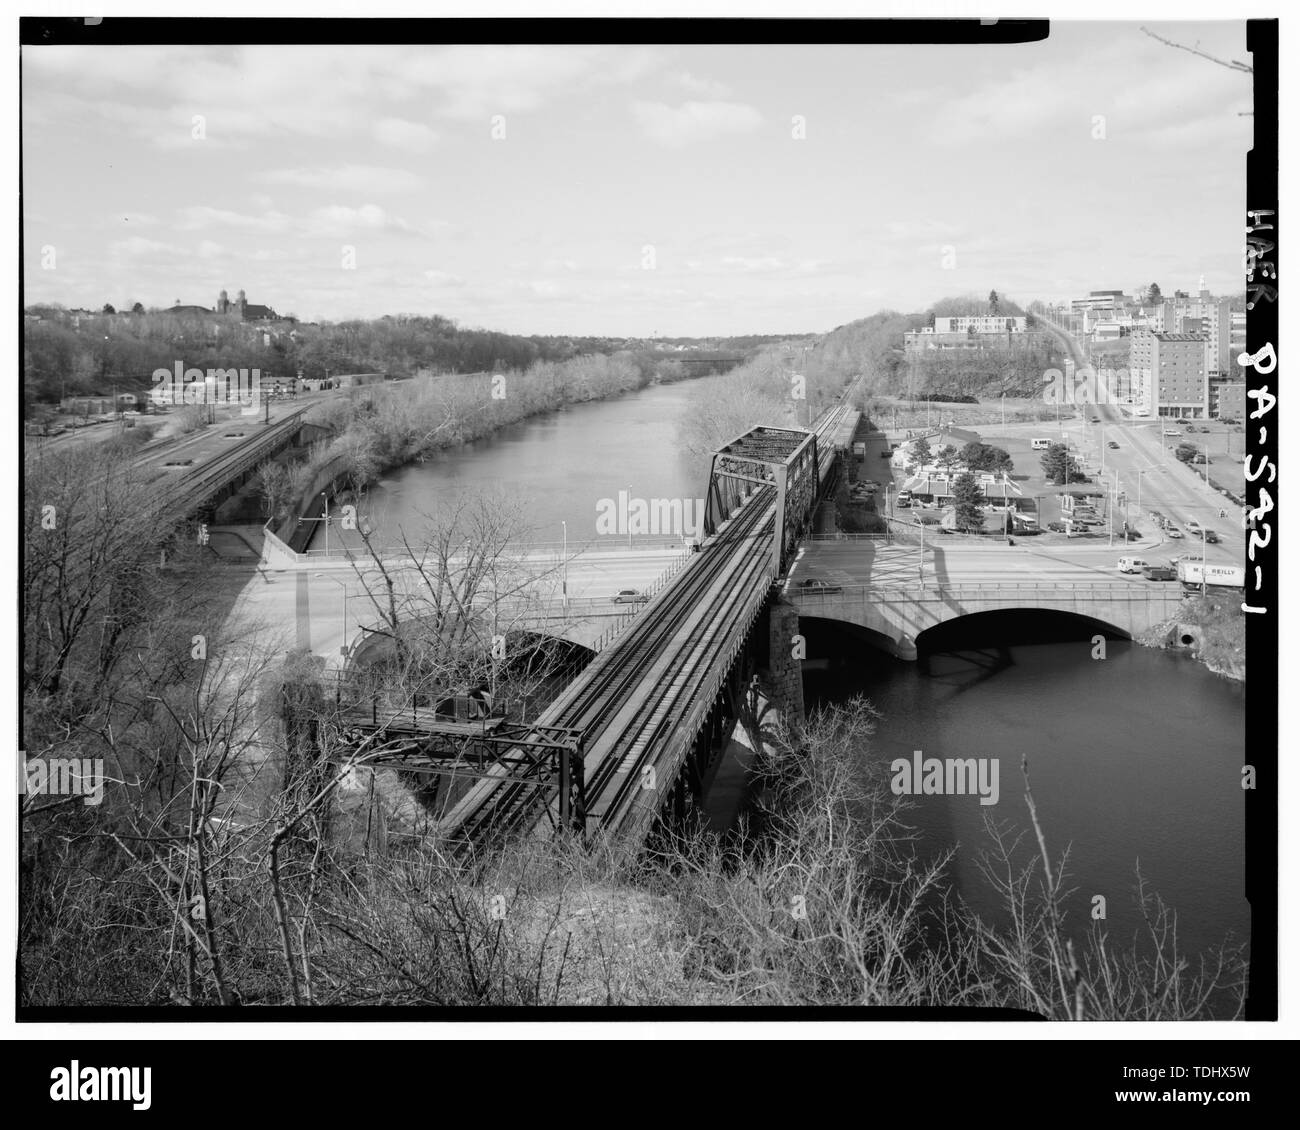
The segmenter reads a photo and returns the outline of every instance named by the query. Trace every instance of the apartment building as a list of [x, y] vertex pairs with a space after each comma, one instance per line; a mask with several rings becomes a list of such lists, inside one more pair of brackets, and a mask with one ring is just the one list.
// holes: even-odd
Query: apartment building
[[1141, 329], [1130, 337], [1129, 368], [1135, 396], [1141, 394], [1143, 406], [1149, 414], [1185, 418], [1206, 418], [1209, 414], [1209, 392], [1206, 366], [1207, 342], [1205, 335], [1193, 333], [1157, 333]]

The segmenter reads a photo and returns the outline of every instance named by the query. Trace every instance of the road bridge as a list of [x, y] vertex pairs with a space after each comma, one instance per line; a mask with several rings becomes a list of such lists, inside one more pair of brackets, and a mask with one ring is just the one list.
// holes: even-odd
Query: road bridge
[[309, 408], [299, 408], [271, 424], [240, 422], [229, 426], [223, 434], [234, 442], [198, 467], [168, 467], [162, 456], [146, 461], [158, 467], [161, 473], [156, 481], [159, 490], [166, 492], [165, 509], [177, 520], [196, 515], [204, 521], [211, 521], [217, 507], [237, 492], [244, 483], [254, 476], [261, 465], [286, 449], [298, 445], [300, 435], [306, 426], [304, 418]]
[[1016, 581], [948, 584], [932, 581], [890, 585], [868, 584], [835, 587], [831, 591], [802, 589], [787, 580], [780, 587], [781, 596], [796, 607], [800, 616], [852, 624], [878, 634], [884, 647], [901, 660], [917, 659], [917, 641], [923, 632], [957, 618], [981, 613], [1031, 609], [1068, 613], [1092, 622], [1097, 626], [1134, 639], [1173, 616], [1183, 595], [1177, 585], [1165, 583], [1134, 584], [1120, 580], [1097, 582], [1036, 582]]

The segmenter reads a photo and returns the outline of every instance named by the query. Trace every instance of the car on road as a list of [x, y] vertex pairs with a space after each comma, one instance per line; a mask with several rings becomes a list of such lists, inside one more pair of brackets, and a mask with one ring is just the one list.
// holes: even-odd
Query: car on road
[[1119, 559], [1117, 566], [1118, 570], [1123, 573], [1137, 573], [1149, 567], [1150, 563], [1140, 557], [1132, 556], [1124, 556]]
[[1107, 445], [1109, 449], [1114, 450], [1118, 450], [1120, 446], [1119, 442], [1113, 441], [1108, 441]]
[[1188, 533], [1198, 534], [1202, 531], [1199, 523], [1196, 519], [1185, 520], [1183, 524], [1184, 528]]
[[1182, 532], [1175, 526], [1171, 524], [1168, 524], [1165, 531], [1170, 538], [1181, 539], [1183, 536]]
[[1176, 569], [1169, 565], [1148, 564], [1142, 570], [1142, 574], [1145, 579], [1157, 581], [1168, 581], [1175, 580], [1177, 576]]
[[1166, 428], [1162, 430], [1162, 435], [1166, 437], [1178, 437], [1182, 435], [1182, 433], [1176, 429]]
[[798, 590], [807, 593], [821, 593], [825, 594], [841, 592], [841, 586], [833, 582], [818, 578], [807, 578], [799, 583]]
[[636, 604], [649, 602], [649, 595], [638, 590], [632, 589], [626, 589], [619, 592], [613, 596], [612, 602], [616, 604], [625, 604], [629, 603]]
[[1160, 512], [1156, 510], [1149, 511], [1148, 517], [1158, 525], [1163, 524], [1165, 520], [1164, 515]]
[[1212, 530], [1206, 529], [1203, 535], [1205, 541], [1209, 544], [1219, 544], [1220, 539], [1216, 532]]

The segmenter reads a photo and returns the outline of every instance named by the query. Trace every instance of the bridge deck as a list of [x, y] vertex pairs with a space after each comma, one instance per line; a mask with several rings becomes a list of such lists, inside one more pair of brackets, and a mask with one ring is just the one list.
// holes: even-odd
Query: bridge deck
[[[582, 729], [584, 736], [586, 788], [590, 830], [602, 829], [634, 842], [645, 834], [658, 812], [769, 594], [772, 580], [772, 545], [775, 534], [775, 491], [759, 486], [694, 559], [664, 587], [636, 621], [588, 666], [543, 715], [539, 723]], [[469, 792], [443, 820], [440, 831], [473, 842], [507, 829], [527, 827], [538, 815], [527, 807], [530, 795], [506, 781], [485, 780]], [[860, 414], [840, 405], [827, 413], [815, 430], [824, 453], [818, 470], [823, 486], [830, 474], [836, 445], [827, 437], [852, 435]]]

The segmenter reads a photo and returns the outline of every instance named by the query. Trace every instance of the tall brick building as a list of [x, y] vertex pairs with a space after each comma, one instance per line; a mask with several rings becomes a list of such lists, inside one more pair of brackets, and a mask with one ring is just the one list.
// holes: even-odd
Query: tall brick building
[[1184, 418], [1206, 418], [1209, 414], [1209, 393], [1206, 364], [1207, 336], [1199, 333], [1159, 333], [1140, 331], [1131, 335], [1129, 367], [1131, 378], [1149, 412], [1154, 415]]

